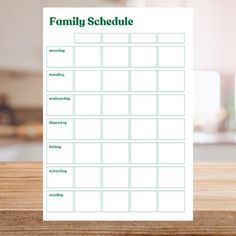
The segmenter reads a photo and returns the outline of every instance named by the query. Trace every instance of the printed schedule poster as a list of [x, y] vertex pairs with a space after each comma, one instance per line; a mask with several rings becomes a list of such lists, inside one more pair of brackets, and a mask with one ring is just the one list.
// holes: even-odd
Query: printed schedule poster
[[114, 221], [139, 220], [192, 220], [193, 191], [192, 116], [193, 104], [192, 53], [192, 10], [186, 8], [43, 8], [43, 43], [44, 143], [43, 220], [70, 220], [89, 221], [110, 220]]

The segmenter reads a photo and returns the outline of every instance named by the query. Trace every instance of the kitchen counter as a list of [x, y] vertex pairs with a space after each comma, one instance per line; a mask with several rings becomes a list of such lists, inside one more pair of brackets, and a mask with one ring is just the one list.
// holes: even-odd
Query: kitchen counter
[[140, 235], [175, 234], [219, 234], [236, 235], [236, 162], [201, 162], [195, 163], [194, 174], [194, 222], [157, 222], [153, 221], [107, 222], [42, 222], [42, 163], [8, 163], [0, 162], [0, 235], [84, 235], [106, 235], [119, 234], [123, 235], [132, 234]]
[[0, 161], [5, 162], [37, 162], [42, 161], [43, 151], [43, 146], [41, 140], [31, 139], [33, 140], [16, 139], [11, 138], [7, 139], [0, 139]]

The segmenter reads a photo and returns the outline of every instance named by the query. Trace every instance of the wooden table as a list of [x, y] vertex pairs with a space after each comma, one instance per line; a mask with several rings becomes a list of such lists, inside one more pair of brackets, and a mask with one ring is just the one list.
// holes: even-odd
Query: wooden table
[[0, 163], [0, 235], [82, 235], [129, 235], [133, 234], [138, 235], [152, 235], [163, 234], [167, 235], [182, 234], [188, 234], [217, 235], [221, 234], [236, 235], [236, 162], [226, 162], [222, 163], [208, 162], [204, 162], [195, 164], [194, 173], [194, 222], [157, 222], [153, 221], [145, 222], [136, 221], [124, 222], [42, 222], [42, 163]]

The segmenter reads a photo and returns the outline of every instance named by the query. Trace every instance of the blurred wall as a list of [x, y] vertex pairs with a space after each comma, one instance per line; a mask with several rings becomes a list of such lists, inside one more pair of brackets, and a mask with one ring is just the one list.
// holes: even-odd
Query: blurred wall
[[[11, 77], [0, 75], [0, 93], [3, 92], [9, 95], [11, 104], [16, 107], [42, 106], [42, 79], [40, 74], [42, 66], [42, 7], [65, 7], [98, 6], [96, 7], [122, 6], [126, 5], [125, 0], [19, 0], [0, 0], [0, 70], [29, 71], [33, 75], [26, 79], [20, 78], [11, 80]], [[236, 18], [236, 0], [128, 0], [128, 6], [167, 7], [193, 7], [194, 11], [194, 68], [197, 70], [215, 70], [220, 72], [225, 84], [223, 93], [229, 94], [233, 88], [233, 78], [236, 68], [236, 62], [235, 58], [236, 52], [236, 32], [235, 28]], [[31, 99], [27, 99], [23, 91], [28, 91], [28, 96]]]
[[21, 74], [16, 76], [16, 74], [12, 75], [7, 75], [5, 74], [1, 80], [1, 75], [0, 78], [0, 94], [6, 94], [8, 97], [9, 102], [12, 107], [17, 108], [37, 108], [42, 106], [42, 80], [41, 75], [27, 74]]
[[42, 107], [42, 11], [43, 7], [83, 7], [87, 6], [92, 7], [124, 6], [124, 0], [0, 0], [0, 94], [4, 94], [8, 96], [9, 102], [12, 107], [16, 109], [33, 108], [38, 108]]
[[236, 53], [236, 32], [235, 28], [236, 22], [236, 0], [154, 0], [134, 1], [130, 0], [131, 5], [135, 5], [135, 3], [139, 3], [140, 6], [172, 7], [192, 7], [194, 11], [194, 66], [195, 70], [215, 70], [224, 75], [233, 75], [236, 71], [236, 61], [235, 57]]
[[236, 54], [236, 31], [235, 27], [236, 21], [236, 0], [186, 0], [186, 5], [194, 7], [194, 29], [195, 33], [194, 42], [195, 46], [194, 50], [195, 66], [196, 69], [205, 70], [215, 70], [219, 72], [224, 75], [232, 74], [236, 72], [236, 62], [235, 58]]

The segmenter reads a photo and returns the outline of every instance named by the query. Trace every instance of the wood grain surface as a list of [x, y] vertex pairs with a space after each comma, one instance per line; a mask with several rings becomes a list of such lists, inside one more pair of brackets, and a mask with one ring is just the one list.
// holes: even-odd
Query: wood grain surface
[[105, 222], [43, 222], [42, 219], [42, 163], [1, 163], [0, 165], [0, 236], [9, 235], [164, 235], [180, 235], [184, 234], [197, 235], [236, 235], [236, 162], [226, 162], [222, 163], [208, 162], [196, 163], [194, 169], [194, 222], [157, 222], [153, 221]]

